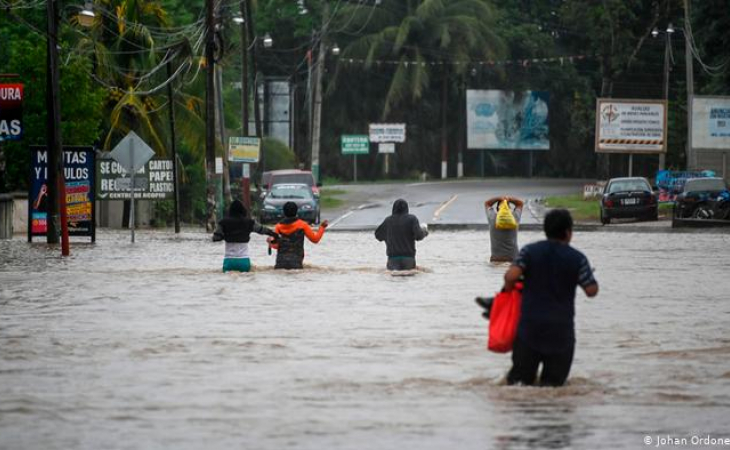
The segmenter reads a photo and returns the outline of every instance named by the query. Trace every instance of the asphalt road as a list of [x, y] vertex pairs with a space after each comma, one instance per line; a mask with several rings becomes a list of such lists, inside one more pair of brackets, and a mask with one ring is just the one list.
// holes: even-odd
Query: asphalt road
[[391, 214], [393, 201], [401, 197], [408, 201], [411, 213], [415, 214], [420, 221], [433, 225], [486, 225], [486, 219], [483, 204], [486, 199], [500, 195], [508, 195], [524, 199], [528, 204], [523, 213], [522, 224], [539, 223], [541, 218], [529, 204], [537, 199], [552, 195], [560, 195], [581, 193], [584, 185], [592, 181], [573, 179], [504, 179], [439, 181], [419, 183], [338, 185], [324, 187], [346, 191], [339, 197], [345, 202], [341, 208], [323, 211], [322, 218], [329, 220], [332, 229], [370, 229], [380, 224], [384, 218]]

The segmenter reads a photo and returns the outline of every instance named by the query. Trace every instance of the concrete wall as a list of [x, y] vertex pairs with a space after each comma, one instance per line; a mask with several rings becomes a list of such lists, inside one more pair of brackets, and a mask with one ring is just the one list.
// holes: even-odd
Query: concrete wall
[[697, 150], [697, 165], [698, 169], [715, 171], [716, 176], [724, 178], [726, 182], [730, 183], [730, 152], [716, 151], [707, 151]]
[[[95, 205], [97, 221], [97, 227], [122, 228], [122, 224], [124, 201], [120, 200], [109, 200], [107, 201], [97, 201]], [[138, 227], [148, 227], [153, 216], [154, 206], [154, 201], [145, 200], [143, 201], [135, 201], [135, 207], [136, 223]]]
[[[122, 228], [123, 201], [97, 201], [95, 207], [96, 207], [97, 227]], [[15, 192], [11, 194], [13, 198], [12, 225], [14, 235], [27, 234], [28, 230], [28, 193], [24, 192]], [[154, 201], [135, 201], [136, 222], [138, 227], [146, 227], [150, 225], [154, 210]]]
[[28, 230], [28, 194], [25, 192], [13, 192], [14, 202], [14, 207], [13, 228], [15, 234], [27, 234]]

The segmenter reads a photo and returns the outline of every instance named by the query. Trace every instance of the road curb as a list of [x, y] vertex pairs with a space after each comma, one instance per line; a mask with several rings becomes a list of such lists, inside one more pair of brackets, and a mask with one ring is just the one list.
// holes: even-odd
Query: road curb
[[[578, 223], [574, 224], [574, 231], [579, 232], [598, 232], [621, 233], [649, 233], [694, 234], [700, 233], [719, 234], [730, 234], [730, 228], [671, 228], [671, 221], [666, 221], [666, 227], [664, 223], [647, 225], [635, 224], [625, 224], [605, 225], [590, 223]], [[483, 231], [488, 232], [488, 224], [484, 223], [458, 224], [428, 223], [429, 232], [438, 231]], [[342, 227], [338, 226], [337, 228], [329, 229], [326, 232], [353, 232], [374, 231], [376, 226], [360, 226]], [[525, 231], [543, 231], [543, 224], [533, 224], [529, 223], [520, 225], [520, 230]]]

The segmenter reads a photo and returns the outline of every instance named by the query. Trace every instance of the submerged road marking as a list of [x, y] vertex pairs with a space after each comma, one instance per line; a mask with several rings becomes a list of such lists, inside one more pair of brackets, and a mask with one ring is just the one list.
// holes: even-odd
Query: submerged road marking
[[329, 228], [331, 228], [335, 226], [340, 222], [348, 217], [354, 213], [354, 211], [349, 211], [333, 221], [329, 226]]
[[440, 214], [448, 207], [458, 198], [458, 194], [454, 194], [450, 199], [443, 204], [434, 212], [432, 220], [436, 221], [440, 219]]

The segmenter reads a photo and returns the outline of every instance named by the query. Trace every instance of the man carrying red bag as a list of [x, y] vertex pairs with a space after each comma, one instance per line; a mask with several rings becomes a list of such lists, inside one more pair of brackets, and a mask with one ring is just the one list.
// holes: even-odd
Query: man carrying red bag
[[580, 286], [589, 298], [598, 294], [598, 286], [586, 256], [569, 245], [572, 237], [573, 222], [570, 213], [563, 209], [555, 209], [546, 214], [543, 228], [548, 239], [524, 246], [513, 264], [506, 273], [504, 291], [512, 291], [519, 280], [524, 280], [519, 321], [512, 351], [513, 366], [507, 376], [508, 384], [534, 385], [536, 381], [539, 365], [543, 364], [538, 385], [545, 386], [562, 386], [567, 379], [571, 368], [575, 346], [575, 329], [574, 324], [576, 287]]

